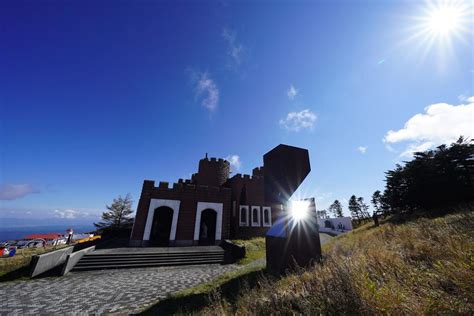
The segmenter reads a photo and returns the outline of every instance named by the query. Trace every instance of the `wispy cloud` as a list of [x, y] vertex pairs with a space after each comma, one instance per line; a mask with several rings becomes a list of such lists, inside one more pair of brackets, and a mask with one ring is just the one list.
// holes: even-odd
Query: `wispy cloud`
[[296, 89], [293, 85], [290, 85], [289, 89], [287, 91], [287, 95], [289, 100], [294, 100], [297, 95], [298, 95], [299, 91], [300, 90]]
[[210, 78], [208, 73], [204, 72], [199, 74], [196, 83], [196, 97], [201, 100], [201, 105], [211, 111], [215, 110], [217, 108], [219, 101], [219, 90], [214, 80]]
[[54, 217], [65, 219], [75, 219], [79, 214], [79, 212], [75, 210], [71, 209], [67, 209], [65, 210], [54, 210]]
[[226, 157], [225, 160], [229, 161], [231, 167], [231, 171], [235, 172], [240, 170], [242, 164], [239, 156], [237, 155], [230, 155]]
[[462, 94], [458, 96], [458, 98], [461, 102], [468, 103], [474, 103], [474, 96], [467, 96], [463, 94]]
[[306, 109], [299, 112], [291, 112], [287, 114], [286, 118], [280, 120], [279, 122], [280, 126], [284, 128], [289, 131], [299, 132], [300, 130], [307, 129], [312, 130], [316, 121], [317, 117], [313, 112], [308, 109]]
[[426, 150], [442, 144], [449, 144], [456, 141], [459, 136], [473, 137], [474, 131], [474, 120], [473, 116], [474, 110], [474, 97], [468, 97], [465, 104], [453, 105], [445, 103], [432, 104], [424, 109], [426, 113], [420, 113], [413, 116], [405, 123], [403, 128], [395, 131], [390, 129], [386, 134], [383, 140], [387, 145], [399, 143], [403, 143], [407, 144], [405, 149], [401, 153], [400, 157], [411, 157], [414, 152]]
[[222, 32], [222, 36], [226, 42], [227, 44], [227, 53], [231, 61], [231, 66], [237, 67], [241, 65], [242, 61], [243, 54], [245, 49], [243, 45], [237, 41], [237, 33], [227, 28], [224, 28]]
[[33, 193], [38, 193], [41, 191], [30, 184], [2, 184], [4, 185], [0, 185], [0, 200], [13, 200], [21, 198]]
[[357, 148], [357, 149], [360, 153], [365, 154], [367, 150], [367, 146], [360, 146], [358, 147]]
[[66, 219], [70, 219], [85, 218], [90, 216], [91, 215], [88, 211], [84, 211], [75, 209], [57, 209], [53, 211], [53, 216], [57, 218]]

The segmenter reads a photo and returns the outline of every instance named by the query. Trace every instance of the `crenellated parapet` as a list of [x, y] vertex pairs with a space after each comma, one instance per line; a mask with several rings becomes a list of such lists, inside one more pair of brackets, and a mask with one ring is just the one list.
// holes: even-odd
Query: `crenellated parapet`
[[261, 167], [257, 167], [252, 170], [252, 176], [255, 177], [263, 177], [264, 175], [264, 168], [262, 165]]
[[189, 180], [184, 180], [180, 179], [177, 183], [173, 183], [171, 187], [169, 182], [161, 181], [159, 182], [158, 186], [155, 186], [155, 181], [149, 180], [145, 180], [143, 184], [142, 194], [149, 194], [156, 190], [161, 191], [181, 191], [179, 192], [187, 191], [191, 191], [200, 193], [204, 193], [208, 192], [212, 193], [223, 192], [230, 192], [230, 188], [226, 187], [203, 185], [199, 185], [190, 183]]
[[220, 158], [209, 158], [205, 157], [199, 161], [199, 168], [197, 173], [192, 175], [192, 181], [200, 185], [222, 186], [226, 182], [229, 177], [230, 171], [230, 164], [227, 160]]

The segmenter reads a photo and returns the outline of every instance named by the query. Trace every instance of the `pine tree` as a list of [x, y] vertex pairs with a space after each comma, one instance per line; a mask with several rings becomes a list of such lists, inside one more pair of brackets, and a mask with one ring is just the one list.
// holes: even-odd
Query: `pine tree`
[[383, 211], [383, 207], [382, 196], [381, 191], [377, 190], [373, 193], [371, 201], [377, 213], [381, 213]]
[[112, 205], [106, 205], [107, 211], [102, 213], [102, 221], [98, 223], [94, 223], [95, 226], [100, 229], [105, 228], [121, 228], [132, 224], [133, 220], [131, 216], [133, 212], [132, 207], [132, 201], [131, 197], [128, 193], [124, 198], [120, 196], [114, 199]]
[[357, 200], [358, 205], [359, 203], [360, 215], [363, 218], [369, 218], [370, 216], [369, 212], [368, 211], [369, 207], [364, 201], [363, 197], [358, 197]]
[[327, 211], [323, 209], [324, 210], [317, 210], [316, 213], [317, 217], [321, 219], [325, 219], [328, 218]]
[[355, 195], [352, 195], [349, 200], [348, 205], [351, 215], [352, 218], [360, 222], [361, 216], [361, 207], [359, 204]]
[[444, 209], [448, 210], [450, 206], [454, 206], [464, 203], [469, 203], [474, 200], [474, 140], [460, 137], [457, 142], [447, 145], [442, 145], [427, 151], [414, 153], [412, 161], [405, 161], [403, 165], [397, 164], [395, 169], [386, 172], [386, 184], [384, 193], [381, 199], [383, 212], [389, 211], [393, 214], [411, 213], [424, 210], [437, 210]]
[[342, 207], [340, 202], [337, 200], [335, 200], [329, 207], [329, 211], [333, 213], [335, 217], [343, 217]]

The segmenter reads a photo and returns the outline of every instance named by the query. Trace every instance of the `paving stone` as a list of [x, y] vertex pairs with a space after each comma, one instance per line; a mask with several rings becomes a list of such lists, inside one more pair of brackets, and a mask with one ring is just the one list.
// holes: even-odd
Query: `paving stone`
[[95, 314], [99, 315], [107, 312], [134, 313], [144, 306], [154, 303], [157, 299], [164, 298], [173, 293], [210, 280], [226, 272], [237, 269], [237, 265], [204, 265], [131, 269], [76, 272], [71, 272], [63, 277], [8, 282], [0, 284], [0, 294], [3, 298], [0, 303], [0, 315], [20, 315], [24, 314], [47, 315], [72, 315]]

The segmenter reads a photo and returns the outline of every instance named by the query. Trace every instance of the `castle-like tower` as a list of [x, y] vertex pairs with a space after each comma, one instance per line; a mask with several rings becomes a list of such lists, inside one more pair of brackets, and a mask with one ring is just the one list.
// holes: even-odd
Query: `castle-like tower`
[[198, 172], [192, 175], [192, 182], [198, 185], [221, 186], [228, 180], [230, 172], [230, 164], [227, 160], [221, 159], [212, 158], [208, 159], [206, 154], [206, 157], [200, 160], [199, 163]]
[[284, 188], [288, 196], [294, 192], [309, 171], [309, 162], [306, 150], [280, 144], [264, 156], [264, 167], [253, 168], [252, 175], [236, 174], [229, 179], [230, 163], [224, 159], [210, 158], [206, 156], [199, 161], [198, 172], [192, 175], [190, 179], [181, 179], [171, 186], [166, 182], [161, 182], [156, 187], [154, 181], [148, 180], [144, 181], [129, 245], [138, 246], [174, 246], [219, 244], [223, 239], [263, 236], [275, 220], [281, 215], [283, 202], [281, 188]]

